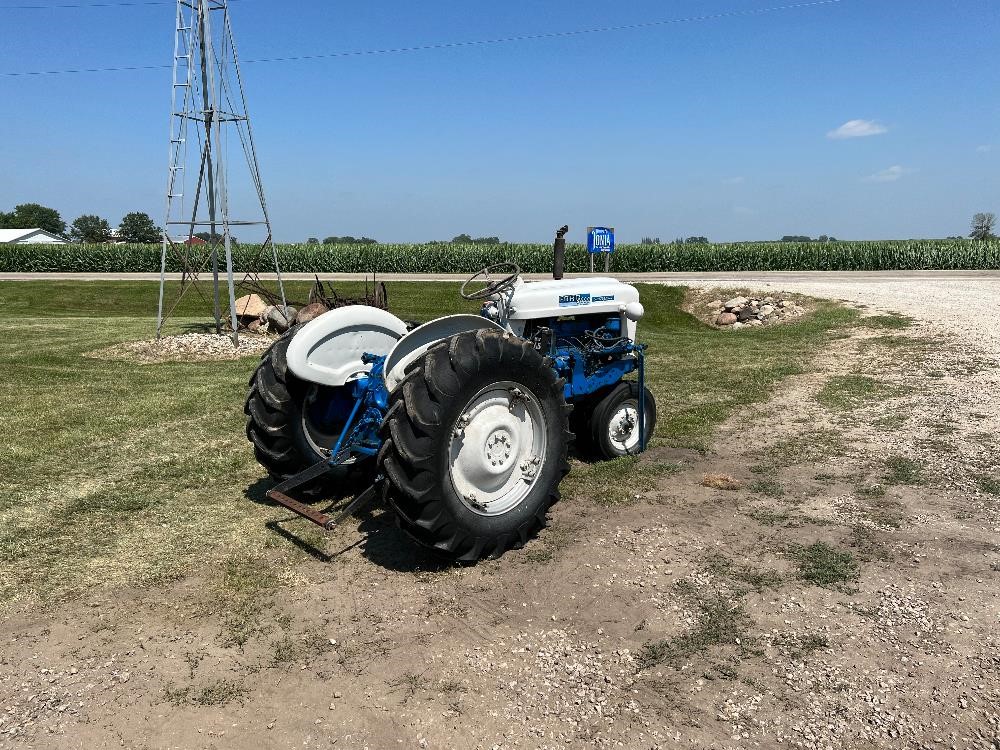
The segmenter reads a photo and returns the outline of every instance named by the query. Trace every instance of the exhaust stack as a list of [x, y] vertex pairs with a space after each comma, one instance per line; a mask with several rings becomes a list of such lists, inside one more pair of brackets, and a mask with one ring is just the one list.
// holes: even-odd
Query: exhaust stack
[[563, 225], [557, 232], [553, 247], [553, 278], [556, 280], [562, 279], [564, 274], [565, 239], [565, 235], [569, 230], [568, 225]]

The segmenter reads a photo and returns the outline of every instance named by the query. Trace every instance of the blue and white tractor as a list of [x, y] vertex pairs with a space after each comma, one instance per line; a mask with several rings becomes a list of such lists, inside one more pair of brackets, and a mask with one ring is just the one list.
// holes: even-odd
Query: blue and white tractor
[[[279, 484], [267, 493], [272, 500], [329, 529], [380, 493], [411, 538], [459, 561], [470, 562], [519, 547], [546, 525], [547, 510], [559, 497], [559, 482], [568, 471], [567, 448], [575, 436], [579, 451], [608, 459], [641, 452], [655, 427], [656, 403], [644, 383], [644, 345], [636, 343], [636, 327], [644, 312], [635, 287], [610, 278], [592, 277], [528, 282], [513, 262], [482, 269], [461, 286], [462, 297], [483, 302], [480, 315], [454, 314], [414, 327], [385, 310], [360, 305], [338, 308], [289, 331], [264, 355], [251, 380], [246, 405], [247, 433], [259, 462]], [[320, 499], [350, 472], [363, 472], [370, 484], [335, 518], [287, 494], [296, 488], [303, 499]]]

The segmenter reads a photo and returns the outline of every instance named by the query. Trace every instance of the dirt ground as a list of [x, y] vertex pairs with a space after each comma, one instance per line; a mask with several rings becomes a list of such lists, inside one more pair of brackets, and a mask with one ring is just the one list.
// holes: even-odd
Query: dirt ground
[[[472, 567], [446, 567], [410, 546], [380, 507], [338, 532], [327, 552], [279, 522], [273, 526], [275, 545], [298, 545], [309, 557], [292, 571], [226, 570], [235, 591], [247, 580], [247, 597], [218, 598], [203, 579], [188, 577], [165, 589], [104, 592], [66, 605], [12, 617], [0, 637], [0, 748], [553, 748], [557, 747], [838, 748], [1000, 748], [1000, 463], [993, 448], [1000, 426], [1000, 352], [880, 313], [832, 344], [808, 374], [791, 377], [774, 400], [727, 421], [707, 454], [656, 447], [642, 459], [676, 468], [630, 503], [604, 507], [578, 488], [553, 508], [550, 527], [524, 549]], [[273, 576], [273, 586], [257, 587], [262, 575]]]

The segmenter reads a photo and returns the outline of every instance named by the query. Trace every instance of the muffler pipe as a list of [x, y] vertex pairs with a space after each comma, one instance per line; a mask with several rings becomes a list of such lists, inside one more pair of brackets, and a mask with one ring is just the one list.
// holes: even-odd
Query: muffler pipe
[[563, 225], [557, 232], [553, 247], [553, 278], [556, 280], [562, 279], [564, 274], [565, 239], [565, 235], [569, 230], [568, 225]]

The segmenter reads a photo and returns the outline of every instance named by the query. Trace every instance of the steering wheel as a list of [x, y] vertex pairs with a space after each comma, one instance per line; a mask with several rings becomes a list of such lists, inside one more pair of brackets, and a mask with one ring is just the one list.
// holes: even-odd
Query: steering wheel
[[[471, 300], [487, 299], [493, 295], [513, 287], [522, 270], [515, 262], [502, 262], [484, 268], [466, 280], [461, 286], [460, 294], [464, 299]], [[476, 284], [483, 284], [483, 288], [467, 291], [468, 286]], [[498, 274], [502, 277], [494, 280], [490, 274]]]

